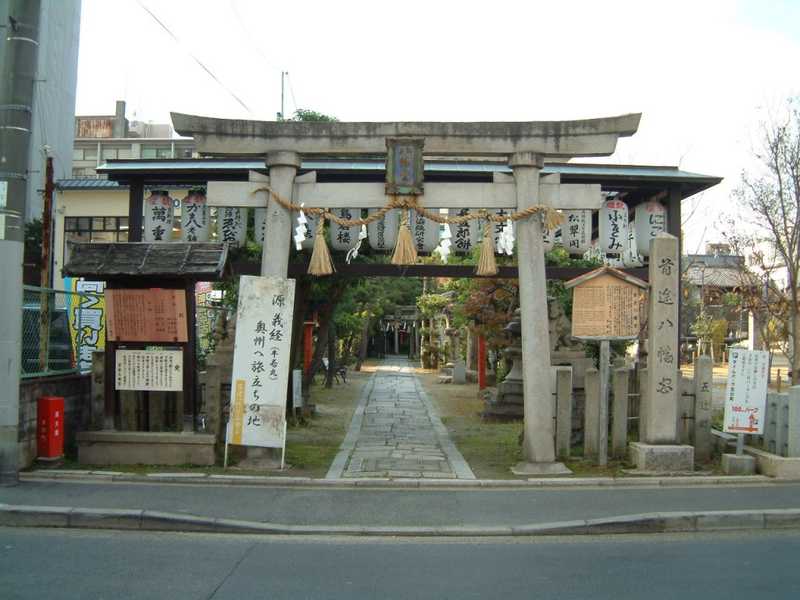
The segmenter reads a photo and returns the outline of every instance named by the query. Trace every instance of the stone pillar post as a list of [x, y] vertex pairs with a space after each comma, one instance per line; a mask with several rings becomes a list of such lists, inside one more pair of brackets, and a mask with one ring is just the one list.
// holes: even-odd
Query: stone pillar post
[[[288, 262], [292, 232], [292, 213], [270, 197], [267, 204], [266, 229], [262, 253], [261, 276], [286, 277], [288, 272]], [[300, 155], [294, 152], [282, 151], [269, 153], [265, 163], [269, 169], [270, 187], [282, 197], [288, 200], [292, 200], [294, 180], [297, 170], [301, 164]]]
[[695, 397], [694, 412], [694, 433], [693, 438], [695, 450], [695, 459], [704, 462], [710, 460], [713, 444], [713, 438], [711, 432], [712, 392], [713, 382], [713, 366], [710, 356], [701, 356], [696, 359], [694, 366], [694, 393]]
[[398, 323], [395, 323], [394, 330], [394, 352], [395, 356], [400, 354], [399, 345], [399, 328], [397, 324]]
[[631, 444], [631, 458], [640, 470], [656, 472], [692, 471], [694, 462], [694, 447], [686, 445], [679, 445], [677, 424], [681, 378], [678, 362], [679, 336], [679, 239], [672, 235], [660, 232], [650, 243], [649, 272], [650, 286], [648, 320], [648, 359], [646, 388], [643, 392], [640, 419], [640, 442]]
[[613, 387], [613, 409], [612, 448], [612, 455], [616, 458], [620, 458], [624, 457], [627, 449], [628, 413], [629, 370], [623, 367], [614, 370]]
[[[514, 472], [536, 474], [549, 474], [570, 472], [562, 465], [555, 462], [553, 403], [550, 394], [550, 352], [545, 270], [541, 218], [531, 217], [517, 221], [519, 285], [521, 312], [521, 325], [524, 404], [524, 428], [523, 453], [527, 464], [518, 465]], [[519, 152], [511, 156], [509, 163], [513, 170], [516, 189], [517, 210], [521, 210], [539, 204], [539, 174], [543, 164], [543, 155], [530, 152]]]
[[678, 325], [679, 303], [678, 238], [668, 234], [659, 234], [651, 243], [649, 274], [650, 288], [648, 327], [648, 383], [647, 398], [648, 404], [645, 442], [652, 444], [674, 444], [677, 440], [678, 399], [680, 391], [680, 377], [678, 367]]

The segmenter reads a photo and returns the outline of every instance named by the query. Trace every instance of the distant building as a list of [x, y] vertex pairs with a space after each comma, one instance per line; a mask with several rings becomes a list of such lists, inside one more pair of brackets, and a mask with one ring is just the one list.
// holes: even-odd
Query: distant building
[[42, 0], [39, 29], [39, 46], [37, 72], [32, 111], [32, 125], [28, 172], [29, 180], [26, 203], [25, 221], [41, 218], [43, 207], [42, 191], [44, 187], [46, 157], [48, 153], [53, 159], [55, 180], [69, 177], [72, 171], [73, 119], [75, 113], [81, 5], [80, 0]]
[[97, 167], [109, 160], [120, 159], [183, 159], [196, 157], [194, 142], [191, 138], [177, 138], [170, 124], [156, 124], [137, 121], [129, 121], [126, 117], [126, 102], [121, 100], [116, 103], [115, 115], [103, 115], [76, 116], [74, 130], [75, 137], [71, 178], [105, 178], [96, 174]]

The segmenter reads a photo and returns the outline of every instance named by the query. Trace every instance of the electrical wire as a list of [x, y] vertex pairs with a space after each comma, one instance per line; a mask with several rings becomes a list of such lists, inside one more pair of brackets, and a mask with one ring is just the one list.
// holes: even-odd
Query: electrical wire
[[249, 106], [245, 103], [229, 88], [197, 57], [183, 45], [180, 40], [153, 12], [143, 4], [141, 0], [136, 0], [140, 7], [149, 14], [152, 18], [179, 46], [183, 48], [186, 53], [221, 87], [240, 105], [251, 114], [253, 113]]

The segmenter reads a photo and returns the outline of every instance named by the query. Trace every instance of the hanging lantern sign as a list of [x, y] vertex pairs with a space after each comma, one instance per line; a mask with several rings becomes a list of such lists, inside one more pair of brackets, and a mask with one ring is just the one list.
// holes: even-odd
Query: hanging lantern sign
[[204, 188], [192, 188], [182, 201], [181, 212], [181, 240], [187, 242], [208, 242], [210, 233], [210, 229], [207, 200]]
[[625, 267], [632, 268], [644, 266], [639, 254], [637, 246], [637, 233], [635, 227], [628, 227], [628, 241], [625, 250], [622, 254], [622, 260]]
[[[359, 225], [354, 225], [349, 227], [343, 226], [331, 221], [330, 224], [330, 234], [331, 246], [334, 250], [346, 252], [350, 250], [358, 241], [359, 237]], [[349, 220], [360, 218], [360, 209], [339, 208], [332, 211], [338, 218]]]
[[555, 243], [555, 235], [556, 231], [555, 229], [549, 230], [543, 227], [542, 230], [542, 239], [543, 251], [547, 252], [551, 251], [554, 247]]
[[601, 250], [607, 253], [621, 253], [624, 249], [627, 243], [628, 215], [628, 208], [626, 204], [619, 200], [607, 200], [599, 210], [599, 245]]
[[246, 209], [235, 207], [217, 207], [217, 237], [218, 241], [227, 243], [233, 246], [239, 246], [244, 245], [246, 237]]
[[427, 219], [422, 215], [411, 209], [409, 217], [409, 221], [415, 246], [418, 252], [430, 253], [437, 247], [439, 239], [439, 224], [434, 221]]
[[[498, 209], [494, 211], [494, 215], [502, 216], [504, 220], [500, 222], [492, 222], [491, 225], [494, 229], [493, 236], [494, 245], [498, 254], [504, 253], [505, 245], [503, 241], [503, 233], [508, 221], [508, 217], [513, 211], [509, 209]], [[513, 239], [513, 236], [516, 232], [515, 224], [511, 220], [511, 237], [508, 239]]]
[[562, 226], [562, 243], [567, 250], [572, 255], [581, 255], [588, 251], [591, 247], [592, 242], [591, 238], [592, 232], [592, 210], [571, 210], [564, 212], [564, 223]]
[[650, 241], [660, 233], [667, 231], [667, 219], [665, 206], [656, 201], [649, 201], [636, 206], [634, 226], [636, 231], [636, 236], [638, 251], [642, 256], [649, 256], [650, 246]]
[[[479, 221], [476, 219], [465, 222], [452, 225], [452, 246], [455, 252], [461, 254], [466, 254], [470, 252], [475, 245], [479, 244], [481, 240]], [[470, 213], [469, 209], [450, 209], [449, 216], [464, 216]]]
[[145, 242], [167, 242], [171, 241], [172, 237], [174, 210], [173, 200], [169, 196], [167, 191], [157, 190], [152, 190], [150, 196], [145, 200], [144, 239]]
[[[399, 211], [395, 209], [385, 214], [383, 218], [368, 224], [368, 238], [371, 249], [380, 251], [388, 251], [394, 249], [396, 244], [399, 225]], [[368, 214], [374, 214], [379, 209], [370, 209]]]
[[605, 265], [616, 269], [620, 269], [625, 266], [621, 254], [606, 254], [603, 261]]
[[267, 209], [265, 208], [256, 208], [254, 211], [254, 233], [256, 242], [263, 245], [265, 240]]

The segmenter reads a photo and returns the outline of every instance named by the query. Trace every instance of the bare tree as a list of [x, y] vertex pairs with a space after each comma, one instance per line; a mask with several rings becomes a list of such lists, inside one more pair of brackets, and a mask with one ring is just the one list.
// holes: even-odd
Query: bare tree
[[[784, 320], [790, 335], [788, 353], [792, 374], [792, 383], [797, 384], [800, 379], [800, 335], [795, 335], [800, 329], [800, 246], [800, 98], [788, 99], [785, 109], [780, 116], [762, 124], [760, 147], [755, 153], [756, 162], [752, 170], [743, 172], [741, 184], [734, 193], [742, 214], [727, 216], [727, 226], [724, 235], [733, 248], [750, 255], [752, 264], [767, 278], [776, 268], [785, 270], [787, 285], [785, 295], [786, 305], [775, 315]], [[762, 307], [773, 314], [778, 307], [768, 290], [763, 296]]]

